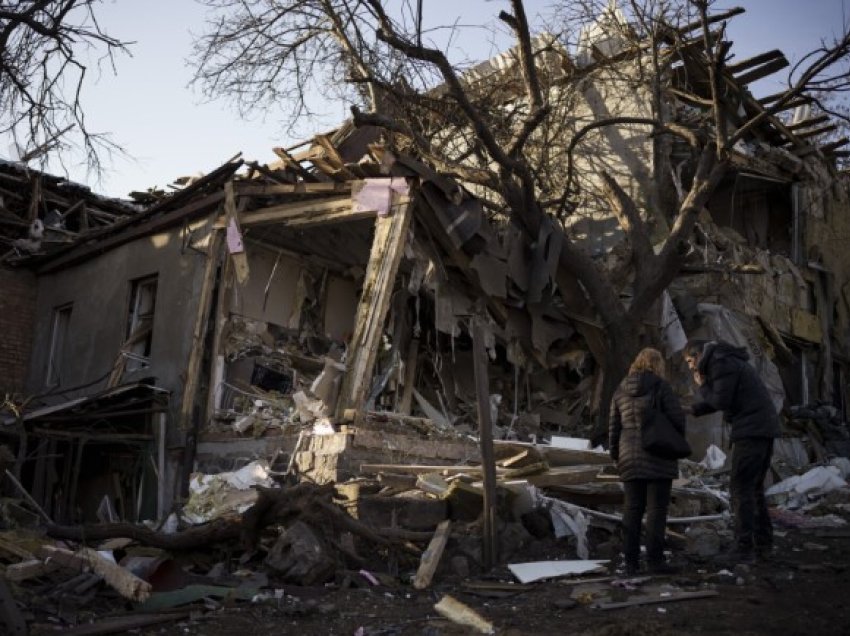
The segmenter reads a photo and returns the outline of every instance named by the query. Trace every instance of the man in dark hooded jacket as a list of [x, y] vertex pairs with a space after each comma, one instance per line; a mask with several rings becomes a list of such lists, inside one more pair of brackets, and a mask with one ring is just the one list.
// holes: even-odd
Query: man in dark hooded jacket
[[736, 544], [731, 555], [736, 562], [754, 562], [756, 551], [764, 554], [772, 548], [773, 532], [764, 495], [764, 481], [771, 464], [774, 441], [781, 434], [776, 410], [767, 389], [754, 368], [749, 364], [746, 350], [721, 341], [692, 340], [685, 349], [685, 358], [699, 387], [700, 398], [691, 409], [695, 417], [723, 410], [730, 427], [730, 440], [733, 446], [730, 487]]

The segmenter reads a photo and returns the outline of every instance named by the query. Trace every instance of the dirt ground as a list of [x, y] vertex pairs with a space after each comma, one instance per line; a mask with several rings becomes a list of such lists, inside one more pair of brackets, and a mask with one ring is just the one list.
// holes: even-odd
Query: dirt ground
[[[216, 609], [180, 622], [142, 631], [146, 634], [223, 636], [233, 634], [298, 634], [302, 636], [433, 636], [474, 633], [470, 628], [458, 626], [438, 616], [432, 606], [445, 594], [451, 594], [492, 622], [498, 635], [586, 634], [604, 636], [691, 634], [781, 635], [850, 634], [850, 533], [843, 531], [787, 529], [780, 531], [776, 552], [770, 559], [751, 566], [735, 566], [734, 572], [720, 573], [724, 568], [715, 561], [697, 561], [674, 553], [674, 559], [684, 567], [680, 574], [649, 579], [632, 592], [612, 585], [612, 579], [586, 585], [557, 579], [535, 584], [529, 589], [495, 598], [471, 591], [459, 577], [441, 576], [429, 591], [417, 591], [409, 586], [349, 588], [332, 587], [312, 588], [285, 587], [283, 598]], [[714, 597], [612, 609], [594, 609], [593, 604], [646, 597], [661, 599], [680, 592], [717, 591]], [[502, 568], [486, 578], [490, 581], [512, 581], [509, 571]]]

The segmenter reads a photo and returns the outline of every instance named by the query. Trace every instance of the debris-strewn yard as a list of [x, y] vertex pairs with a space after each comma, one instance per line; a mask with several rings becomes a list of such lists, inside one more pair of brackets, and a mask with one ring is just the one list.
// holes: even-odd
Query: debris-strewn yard
[[[412, 634], [846, 633], [850, 521], [850, 283], [848, 138], [831, 139], [841, 115], [813, 110], [809, 74], [781, 94], [756, 99], [749, 84], [790, 64], [778, 49], [727, 65], [723, 23], [744, 10], [734, 9], [657, 29], [633, 28], [613, 3], [583, 34], [579, 51], [544, 33], [533, 39], [521, 15], [500, 18], [517, 29], [517, 47], [462, 73], [443, 64], [425, 87], [415, 87], [420, 71], [379, 82], [396, 122], [353, 108], [351, 120], [289, 148], [275, 147], [276, 160], [263, 164], [236, 156], [206, 174], [178, 179], [167, 192], [153, 188], [118, 202], [20, 163], [0, 162], [0, 629], [12, 634], [190, 633]], [[775, 551], [752, 566], [723, 561], [732, 540], [729, 493], [730, 427], [720, 412], [686, 419], [692, 456], [679, 462], [666, 531], [672, 575], [622, 577], [622, 478], [606, 446], [610, 397], [641, 347], [663, 349], [667, 377], [687, 412], [699, 393], [682, 355], [689, 339], [721, 340], [740, 349], [766, 387], [781, 427], [765, 485], [777, 533]], [[395, 59], [441, 60], [407, 45], [383, 18], [378, 33]], [[850, 51], [848, 37], [815, 63], [814, 74]], [[340, 30], [381, 15], [358, 11], [332, 22]], [[323, 14], [348, 4], [296, 2]]]
[[[700, 561], [689, 561], [681, 575], [651, 578], [632, 591], [612, 586], [616, 579], [586, 584], [564, 581], [542, 582], [525, 589], [503, 591], [506, 586], [478, 589], [456, 578], [425, 592], [394, 586], [318, 589], [285, 588], [285, 597], [191, 617], [165, 627], [145, 629], [146, 634], [193, 634], [215, 636], [239, 633], [297, 633], [307, 635], [383, 635], [414, 636], [475, 633], [439, 617], [432, 605], [445, 593], [451, 594], [493, 622], [497, 634], [511, 635], [572, 633], [603, 636], [697, 634], [771, 634], [796, 635], [845, 633], [850, 620], [846, 592], [850, 583], [850, 536], [823, 536], [813, 531], [791, 530], [778, 541], [778, 553], [769, 563], [739, 567], [733, 572]], [[609, 610], [593, 609], [595, 603], [631, 600], [642, 597], [657, 599], [663, 603]], [[716, 591], [717, 596], [678, 602], [668, 602], [682, 593]], [[511, 580], [504, 572], [501, 580]]]
[[623, 577], [619, 520], [622, 492], [604, 452], [515, 443], [497, 445], [495, 543], [488, 549], [480, 463], [446, 466], [363, 464], [361, 476], [343, 483], [319, 485], [258, 460], [235, 472], [194, 476], [188, 505], [159, 525], [116, 522], [64, 527], [49, 522], [27, 497], [3, 500], [0, 552], [4, 572], [2, 616], [12, 633], [105, 634], [140, 628], [167, 633], [229, 634], [249, 627], [259, 634], [281, 626], [307, 634], [527, 633], [555, 633], [569, 620], [572, 632], [633, 633], [635, 619], [662, 633], [720, 633], [733, 628], [744, 633], [808, 633], [816, 626], [826, 634], [849, 617], [843, 597], [850, 571], [850, 459], [838, 458], [804, 467], [767, 489], [777, 536], [775, 550], [750, 566], [722, 560], [731, 541], [725, 456], [713, 446], [701, 462], [681, 461], [681, 477], [675, 482], [668, 531], [669, 560], [679, 571], [668, 576]]

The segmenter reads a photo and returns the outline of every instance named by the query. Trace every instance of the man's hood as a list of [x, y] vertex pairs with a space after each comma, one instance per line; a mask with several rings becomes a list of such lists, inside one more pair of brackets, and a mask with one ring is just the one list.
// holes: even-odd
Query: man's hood
[[737, 358], [745, 362], [749, 360], [749, 354], [745, 347], [737, 347], [725, 342], [719, 341], [713, 341], [705, 344], [698, 368], [700, 372], [704, 374], [710, 361], [721, 361], [727, 359]]

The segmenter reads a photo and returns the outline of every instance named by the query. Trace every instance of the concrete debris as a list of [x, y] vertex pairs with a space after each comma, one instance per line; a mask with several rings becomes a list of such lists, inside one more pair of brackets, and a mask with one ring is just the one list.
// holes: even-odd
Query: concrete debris
[[258, 496], [252, 486], [269, 486], [273, 483], [270, 476], [268, 463], [264, 460], [257, 460], [246, 465], [237, 471], [212, 475], [204, 474], [193, 474], [189, 487], [191, 495], [183, 509], [183, 519], [192, 524], [205, 523], [229, 513], [246, 511], [256, 500]]
[[792, 477], [772, 486], [765, 491], [765, 495], [781, 505], [791, 509], [800, 508], [812, 500], [835, 490], [848, 487], [847, 481], [843, 478], [841, 469], [837, 466], [820, 466], [813, 468], [802, 475]]

